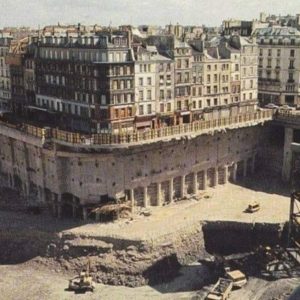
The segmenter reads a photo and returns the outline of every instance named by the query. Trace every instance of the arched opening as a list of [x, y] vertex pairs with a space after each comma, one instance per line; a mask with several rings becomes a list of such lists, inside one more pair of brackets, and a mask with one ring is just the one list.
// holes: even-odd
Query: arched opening
[[61, 202], [62, 200], [61, 206], [62, 204], [61, 212], [61, 216], [64, 218], [73, 218], [73, 195], [69, 193], [63, 193], [61, 197]]

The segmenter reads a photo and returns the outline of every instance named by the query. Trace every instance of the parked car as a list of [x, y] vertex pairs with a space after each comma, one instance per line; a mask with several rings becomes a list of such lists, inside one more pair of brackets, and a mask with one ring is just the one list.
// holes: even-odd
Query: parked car
[[268, 103], [270, 104], [265, 105], [265, 108], [273, 109], [277, 109], [280, 107], [278, 106], [273, 103]]
[[260, 204], [258, 202], [254, 201], [255, 202], [250, 203], [247, 208], [246, 211], [246, 212], [251, 213], [258, 212], [256, 211], [260, 210]]
[[284, 105], [283, 105], [279, 108], [282, 110], [287, 110], [292, 111], [290, 110], [295, 110], [295, 108], [290, 106], [286, 104]]

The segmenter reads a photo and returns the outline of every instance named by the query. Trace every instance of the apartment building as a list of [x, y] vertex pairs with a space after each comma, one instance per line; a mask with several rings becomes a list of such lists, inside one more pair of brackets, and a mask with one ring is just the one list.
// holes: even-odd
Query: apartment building
[[46, 109], [49, 118], [67, 129], [89, 132], [132, 130], [134, 125], [134, 59], [129, 43], [128, 32], [102, 33], [100, 34], [91, 34], [81, 35], [80, 33], [68, 34], [64, 36], [51, 35], [42, 37], [39, 43], [36, 61], [36, 107]]
[[202, 98], [203, 108], [207, 108], [219, 106], [228, 105], [231, 99], [230, 92], [230, 69], [231, 63], [229, 58], [222, 58], [220, 55], [217, 47], [205, 48], [202, 59], [203, 67], [203, 96]]
[[136, 52], [135, 71], [135, 103], [137, 108], [136, 111], [136, 128], [151, 128], [155, 126], [156, 110], [156, 61], [153, 52], [149, 51], [146, 48], [139, 46]]
[[270, 27], [268, 28], [260, 29], [254, 32], [254, 36], [258, 44], [259, 52], [259, 65], [258, 78], [259, 82], [258, 89], [258, 95], [259, 101], [263, 104], [271, 103], [282, 104], [286, 104], [294, 106], [300, 105], [300, 58], [300, 33], [297, 29], [289, 27]]
[[17, 116], [27, 115], [29, 105], [34, 104], [35, 98], [35, 87], [34, 62], [36, 37], [26, 37], [19, 40], [15, 40], [11, 41], [9, 50], [5, 58], [6, 64], [9, 65], [9, 69], [11, 88], [11, 99], [9, 107]]
[[136, 91], [135, 96], [135, 102], [137, 107], [136, 116], [136, 128], [152, 128], [160, 126], [164, 124], [170, 124], [173, 122], [174, 106], [174, 62], [169, 58], [159, 54], [156, 46], [147, 46], [145, 47], [139, 46], [136, 52], [135, 71], [135, 87]]
[[0, 110], [8, 110], [10, 105], [11, 95], [11, 88], [10, 75], [9, 66], [6, 62], [5, 58], [9, 50], [10, 44], [13, 38], [9, 33], [0, 33]]
[[173, 52], [175, 67], [175, 100], [176, 122], [178, 124], [185, 123], [189, 123], [191, 120], [191, 115], [190, 111], [191, 105], [191, 89], [192, 67], [192, 63], [193, 59], [192, 54], [192, 48], [188, 43], [177, 40], [175, 40], [174, 45], [174, 52]]
[[255, 103], [257, 100], [257, 95], [258, 77], [257, 73], [258, 63], [258, 47], [254, 39], [250, 38], [243, 37], [236, 35], [234, 35], [229, 38], [228, 44], [235, 49], [238, 49], [240, 52], [240, 71], [241, 93], [241, 99], [240, 99], [242, 103]]
[[64, 27], [47, 28], [39, 32], [39, 36], [27, 38], [11, 43], [6, 60], [10, 67], [11, 91], [12, 95], [11, 106], [15, 113], [52, 126], [58, 126], [62, 129], [91, 133], [104, 132], [121, 132], [148, 129], [191, 122], [206, 117], [220, 117], [219, 111], [226, 112], [226, 116], [234, 111], [239, 112], [255, 107], [257, 99], [257, 46], [255, 41], [234, 34], [230, 37], [214, 37], [209, 39], [202, 36], [188, 42], [178, 39], [173, 35], [160, 35], [133, 39], [131, 29], [123, 26], [123, 30], [94, 30], [80, 26]]

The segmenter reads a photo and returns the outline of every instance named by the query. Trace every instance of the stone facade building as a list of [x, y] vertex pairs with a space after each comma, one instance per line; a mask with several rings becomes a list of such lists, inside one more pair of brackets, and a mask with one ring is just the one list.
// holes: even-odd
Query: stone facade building
[[122, 34], [104, 34], [98, 35], [82, 36], [78, 34], [71, 36], [59, 37], [55, 36], [43, 37], [37, 48], [37, 64], [36, 68], [37, 82], [36, 106], [47, 109], [50, 113], [55, 112], [56, 118], [74, 130], [87, 131], [91, 132], [110, 131], [133, 127], [134, 113], [134, 69], [133, 54], [129, 46], [127, 37]]
[[11, 85], [10, 78], [9, 65], [6, 64], [6, 62], [5, 58], [9, 50], [10, 44], [13, 38], [10, 34], [2, 33], [0, 35], [0, 109], [3, 110], [8, 110], [11, 98]]
[[125, 27], [121, 30], [78, 27], [58, 27], [45, 28], [38, 36], [16, 42], [10, 47], [8, 62], [10, 66], [12, 85], [12, 98], [10, 106], [14, 112], [32, 119], [64, 130], [77, 131], [88, 133], [115, 133], [158, 128], [165, 126], [185, 124], [204, 118], [213, 118], [241, 112], [240, 106], [246, 110], [255, 108], [257, 97], [257, 46], [253, 40], [235, 35], [229, 38], [215, 37], [209, 40], [205, 36], [186, 41], [177, 39], [174, 35], [161, 35], [144, 38], [133, 36], [131, 27]]
[[176, 120], [176, 124], [189, 123], [191, 119], [191, 115], [190, 111], [191, 105], [191, 89], [192, 67], [192, 59], [193, 61], [192, 53], [192, 49], [190, 45], [185, 42], [175, 40], [173, 53], [174, 57], [175, 69], [175, 102]]
[[259, 78], [258, 95], [258, 99], [264, 104], [270, 103], [285, 104], [296, 106], [300, 104], [300, 88], [299, 84], [300, 80], [300, 60], [297, 58], [300, 57], [300, 32], [293, 28], [281, 27], [271, 27], [263, 29], [257, 30], [254, 34], [258, 44], [259, 50], [259, 69], [258, 74]]
[[146, 48], [142, 47], [138, 47], [136, 55], [135, 66], [135, 87], [136, 91], [135, 96], [135, 101], [137, 109], [136, 112], [136, 128], [153, 128], [157, 126], [157, 114], [163, 115], [167, 119], [173, 116], [174, 108], [174, 65], [171, 59], [159, 54], [155, 46], [147, 46]]

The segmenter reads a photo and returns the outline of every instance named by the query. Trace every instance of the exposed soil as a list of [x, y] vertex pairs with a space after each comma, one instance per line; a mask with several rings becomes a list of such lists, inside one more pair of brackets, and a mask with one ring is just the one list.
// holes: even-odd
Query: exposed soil
[[[209, 190], [195, 198], [161, 208], [152, 208], [150, 217], [140, 216], [132, 216], [132, 220], [122, 220], [106, 224], [87, 224], [69, 219], [63, 220], [56, 220], [46, 213], [35, 215], [22, 212], [0, 211], [0, 255], [1, 271], [6, 272], [8, 280], [0, 279], [0, 290], [6, 290], [5, 299], [73, 299], [74, 295], [64, 291], [67, 284], [67, 279], [85, 267], [89, 257], [93, 277], [100, 284], [95, 295], [85, 295], [85, 299], [99, 299], [100, 293], [102, 299], [123, 299], [130, 296], [136, 299], [158, 298], [167, 299], [202, 299], [215, 279], [204, 265], [190, 265], [191, 262], [208, 257], [212, 254], [228, 254], [250, 251], [260, 244], [267, 245], [284, 244], [284, 225], [288, 218], [289, 200], [286, 188], [276, 179], [262, 176], [254, 180], [248, 179], [238, 185], [230, 184]], [[271, 282], [256, 278], [251, 278], [246, 288], [233, 293], [231, 299], [269, 299], [269, 289], [274, 290], [276, 295], [289, 292], [296, 285], [300, 283], [296, 280], [287, 280]], [[254, 214], [247, 214], [243, 211], [252, 200], [260, 201], [261, 210]], [[19, 298], [14, 284], [29, 290]], [[103, 284], [124, 285], [131, 287], [146, 286], [133, 289], [103, 286]], [[8, 200], [3, 196], [0, 201], [7, 206]], [[35, 297], [34, 290], [40, 296]], [[4, 266], [9, 263], [15, 266]], [[78, 299], [84, 295], [76, 295]]]

